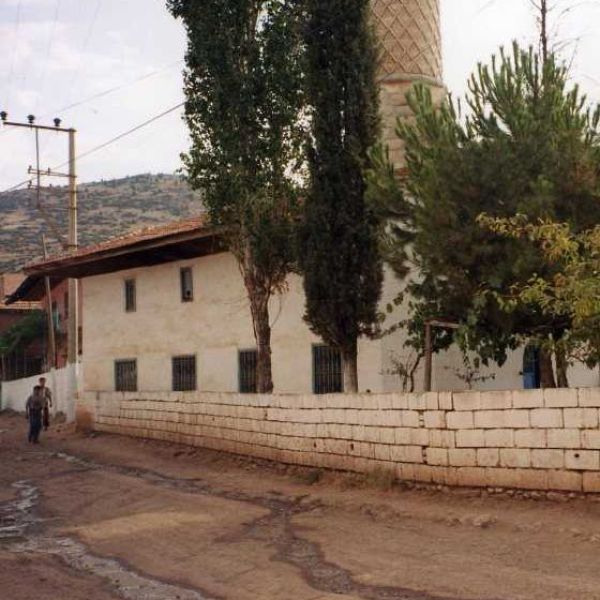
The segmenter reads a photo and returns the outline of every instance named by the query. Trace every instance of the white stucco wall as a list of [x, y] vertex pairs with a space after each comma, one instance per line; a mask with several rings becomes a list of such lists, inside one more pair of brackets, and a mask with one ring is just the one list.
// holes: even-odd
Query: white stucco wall
[[75, 420], [75, 397], [78, 391], [81, 374], [81, 365], [68, 365], [67, 367], [31, 377], [2, 383], [2, 393], [0, 405], [2, 409], [9, 409], [24, 413], [27, 399], [31, 394], [40, 377], [46, 377], [46, 386], [52, 391], [53, 403], [51, 414], [59, 412], [64, 414], [69, 423]]
[[[137, 358], [139, 390], [171, 391], [171, 356], [193, 354], [197, 356], [198, 389], [202, 391], [235, 392], [238, 388], [238, 350], [255, 348], [250, 314], [242, 281], [236, 263], [231, 255], [223, 253], [196, 259], [87, 278], [83, 282], [83, 307], [86, 329], [83, 338], [83, 354], [86, 367], [84, 385], [86, 390], [114, 390], [114, 360]], [[312, 391], [312, 345], [319, 342], [303, 321], [304, 301], [301, 279], [290, 275], [287, 293], [273, 298], [271, 305], [273, 362], [273, 376], [276, 389], [283, 393], [307, 393]], [[359, 377], [361, 390], [383, 391], [381, 342], [364, 340], [359, 345]], [[188, 266], [193, 269], [194, 289], [194, 302], [182, 303], [180, 297], [180, 267]], [[127, 313], [124, 309], [123, 281], [129, 278], [136, 279], [136, 312]]]
[[[85, 366], [84, 389], [88, 391], [114, 391], [114, 360], [137, 358], [139, 391], [171, 391], [171, 357], [179, 355], [196, 354], [198, 390], [209, 392], [236, 392], [238, 388], [238, 351], [255, 347], [250, 315], [244, 287], [234, 258], [230, 254], [223, 253], [199, 258], [87, 278], [83, 280], [83, 312], [86, 325], [83, 340], [83, 353]], [[287, 292], [273, 298], [271, 305], [273, 377], [276, 391], [280, 393], [312, 393], [312, 345], [320, 342], [303, 321], [304, 299], [301, 278], [290, 275]], [[359, 346], [359, 390], [376, 393], [402, 391], [401, 379], [393, 373], [392, 356], [406, 356], [405, 333], [400, 330], [379, 340], [361, 340]], [[476, 384], [473, 389], [488, 390], [519, 389], [523, 387], [522, 366], [523, 350], [516, 350], [501, 368], [495, 365], [482, 371], [495, 373], [495, 378]], [[434, 357], [433, 386], [435, 390], [463, 390], [468, 387], [454, 372], [462, 363], [460, 352], [455, 348]], [[598, 370], [590, 371], [581, 365], [570, 369], [571, 386], [597, 386], [600, 382]], [[194, 302], [180, 302], [180, 267], [192, 267], [194, 284]], [[382, 299], [382, 309], [397, 296], [403, 284], [387, 269]], [[127, 313], [124, 309], [123, 281], [130, 278], [136, 279], [136, 312]], [[384, 327], [388, 327], [405, 318], [407, 309], [405, 304], [387, 318]], [[423, 364], [415, 376], [417, 392], [423, 389]]]

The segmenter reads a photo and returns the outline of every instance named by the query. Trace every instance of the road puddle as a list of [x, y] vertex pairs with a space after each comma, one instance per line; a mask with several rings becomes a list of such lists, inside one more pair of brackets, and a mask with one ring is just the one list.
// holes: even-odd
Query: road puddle
[[23, 480], [13, 483], [17, 496], [15, 500], [0, 504], [0, 545], [10, 552], [17, 554], [45, 554], [59, 557], [70, 567], [78, 571], [97, 576], [110, 582], [116, 593], [125, 600], [209, 600], [208, 597], [196, 591], [165, 583], [152, 579], [126, 568], [116, 560], [97, 556], [89, 552], [83, 544], [72, 538], [49, 536], [44, 531], [44, 520], [36, 516], [35, 509], [40, 497], [39, 490], [32, 482]]

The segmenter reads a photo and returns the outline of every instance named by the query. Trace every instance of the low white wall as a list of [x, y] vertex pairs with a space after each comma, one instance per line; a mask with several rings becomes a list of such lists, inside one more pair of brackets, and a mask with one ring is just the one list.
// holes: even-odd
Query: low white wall
[[75, 421], [75, 397], [79, 388], [80, 372], [80, 365], [70, 365], [65, 368], [27, 378], [2, 383], [2, 392], [0, 405], [1, 409], [10, 409], [19, 412], [24, 412], [27, 399], [32, 392], [33, 387], [38, 384], [39, 377], [45, 377], [47, 381], [46, 385], [52, 390], [53, 402], [52, 413], [61, 412], [65, 414], [68, 422]]
[[330, 395], [255, 395], [191, 393], [84, 393], [79, 397], [77, 418], [86, 426], [104, 431], [182, 443], [302, 465], [366, 472], [378, 467], [393, 471], [399, 479], [462, 486], [482, 486], [600, 493], [600, 388], [461, 393]]

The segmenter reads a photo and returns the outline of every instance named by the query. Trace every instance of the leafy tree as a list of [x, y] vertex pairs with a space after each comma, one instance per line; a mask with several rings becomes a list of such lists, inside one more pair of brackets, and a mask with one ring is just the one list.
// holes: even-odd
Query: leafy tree
[[530, 222], [522, 214], [510, 219], [491, 219], [485, 216], [480, 219], [483, 225], [500, 234], [511, 238], [526, 239], [540, 248], [544, 260], [551, 269], [551, 277], [534, 275], [526, 282], [513, 286], [508, 295], [498, 297], [499, 302], [509, 314], [524, 307], [534, 306], [544, 314], [569, 321], [569, 328], [558, 343], [565, 357], [583, 362], [592, 368], [600, 364], [600, 226], [577, 234], [573, 233], [569, 225], [547, 221]]
[[258, 351], [258, 392], [272, 392], [269, 302], [273, 294], [282, 290], [293, 260], [293, 236], [297, 202], [296, 172], [300, 163], [303, 135], [299, 114], [302, 104], [302, 46], [298, 27], [300, 15], [296, 0], [167, 0], [168, 7], [173, 15], [183, 20], [188, 38], [185, 78], [185, 116], [192, 143], [191, 149], [182, 157], [187, 177], [193, 187], [203, 191], [203, 200], [213, 225], [221, 227], [229, 248], [237, 259], [249, 300]]
[[[413, 296], [415, 321], [442, 318], [463, 324], [459, 334], [486, 364], [492, 360], [502, 365], [509, 350], [515, 348], [524, 338], [561, 340], [571, 326], [570, 318], [544, 311], [535, 305], [521, 305], [507, 315], [497, 298], [536, 275], [549, 280], [557, 268], [546, 260], [538, 245], [525, 238], [504, 236], [480, 225], [478, 219], [483, 212], [491, 217], [509, 218], [520, 212], [532, 220], [545, 219], [568, 223], [575, 235], [600, 222], [600, 162], [599, 111], [590, 109], [576, 85], [569, 90], [567, 69], [550, 54], [544, 61], [532, 49], [524, 50], [514, 45], [512, 53], [500, 52], [488, 66], [480, 65], [470, 80], [466, 100], [469, 110], [463, 116], [460, 103], [450, 98], [437, 107], [429, 90], [418, 86], [409, 98], [415, 120], [398, 122], [398, 133], [406, 145], [407, 172], [404, 181], [397, 182], [382, 150], [374, 154], [375, 168], [371, 177], [371, 192], [394, 219], [390, 232], [389, 259], [398, 273], [405, 277], [408, 271], [418, 274], [408, 280], [408, 292]], [[542, 386], [555, 386], [551, 356], [547, 345], [542, 345]], [[434, 346], [438, 350], [450, 345], [454, 338], [446, 332], [437, 332]], [[564, 362], [559, 355], [559, 371], [564, 371]], [[566, 381], [566, 373], [559, 372], [561, 382]]]
[[301, 239], [300, 267], [303, 273], [306, 298], [306, 319], [312, 330], [327, 343], [340, 349], [343, 359], [345, 392], [358, 390], [357, 359], [357, 343], [360, 336], [373, 334], [378, 320], [377, 307], [382, 287], [382, 262], [378, 246], [379, 220], [377, 214], [367, 205], [365, 171], [369, 165], [368, 151], [377, 141], [379, 125], [378, 88], [376, 82], [376, 48], [370, 24], [369, 0], [306, 0], [307, 21], [305, 35], [307, 52], [306, 71], [306, 91], [312, 131], [309, 153], [309, 184], [304, 206], [304, 223]]
[[5, 330], [0, 336], [0, 356], [7, 356], [13, 352], [27, 348], [32, 342], [43, 337], [45, 325], [44, 313], [41, 311], [33, 311], [21, 319]]

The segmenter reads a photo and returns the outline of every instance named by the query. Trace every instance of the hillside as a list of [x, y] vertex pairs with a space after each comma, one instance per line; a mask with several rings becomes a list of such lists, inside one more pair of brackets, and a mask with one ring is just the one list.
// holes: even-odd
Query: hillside
[[[202, 207], [199, 195], [191, 190], [179, 176], [161, 174], [157, 175], [144, 174], [119, 179], [83, 184], [79, 186], [79, 245], [87, 245], [135, 229], [187, 217], [198, 213]], [[18, 191], [0, 196], [0, 272], [14, 271], [24, 264], [41, 255], [41, 234], [45, 233], [51, 245], [50, 252], [59, 251], [52, 228], [36, 206], [36, 192], [32, 189]], [[56, 222], [58, 230], [66, 236], [67, 228], [67, 189], [63, 187], [49, 187], [42, 190], [42, 204], [51, 220]]]

